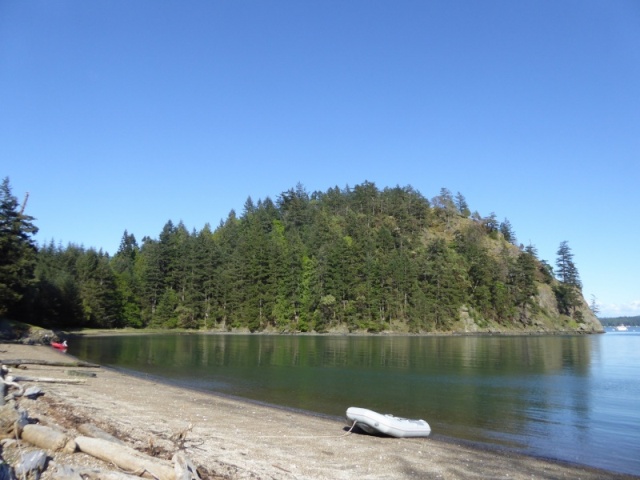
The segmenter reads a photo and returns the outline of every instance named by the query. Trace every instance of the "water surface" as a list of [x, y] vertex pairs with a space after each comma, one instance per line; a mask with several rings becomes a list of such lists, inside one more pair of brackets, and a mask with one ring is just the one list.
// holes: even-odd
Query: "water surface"
[[184, 386], [335, 416], [343, 416], [348, 406], [357, 406], [401, 416], [428, 420], [434, 434], [510, 449], [526, 454], [568, 461], [625, 473], [640, 474], [640, 333], [632, 332], [585, 336], [461, 337], [205, 335], [152, 335], [89, 337], [75, 339], [68, 352], [80, 358], [105, 365], [152, 375]]

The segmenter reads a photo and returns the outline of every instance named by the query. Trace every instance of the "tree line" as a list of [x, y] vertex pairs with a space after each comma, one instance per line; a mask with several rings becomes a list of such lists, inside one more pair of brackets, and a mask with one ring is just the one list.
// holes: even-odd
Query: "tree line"
[[26, 215], [11, 192], [8, 178], [4, 180], [0, 194], [0, 315], [51, 328], [96, 328], [143, 327], [297, 332], [341, 330], [377, 332], [388, 329], [415, 332], [448, 331], [464, 313], [480, 326], [490, 321], [507, 327], [519, 324], [530, 325], [542, 309], [536, 299], [539, 283], [552, 285], [560, 313], [578, 318], [582, 299], [580, 279], [567, 242], [561, 242], [555, 269], [537, 257], [536, 247], [519, 245], [509, 220], [498, 221], [494, 213], [485, 218], [470, 209], [463, 195], [444, 189], [430, 201], [410, 186], [379, 189], [372, 183], [308, 193], [301, 184], [280, 194], [275, 201], [268, 198], [254, 202], [249, 196], [240, 215], [233, 211], [214, 229], [208, 224], [198, 231], [168, 220], [157, 238], [144, 237], [139, 243], [133, 234], [125, 230], [118, 250], [112, 257], [101, 250], [70, 244], [63, 247], [52, 242], [38, 247], [31, 238], [37, 231], [32, 217]]
[[599, 320], [603, 326], [614, 327], [620, 325], [632, 326], [636, 327], [640, 326], [640, 316], [621, 316], [617, 317], [599, 318]]

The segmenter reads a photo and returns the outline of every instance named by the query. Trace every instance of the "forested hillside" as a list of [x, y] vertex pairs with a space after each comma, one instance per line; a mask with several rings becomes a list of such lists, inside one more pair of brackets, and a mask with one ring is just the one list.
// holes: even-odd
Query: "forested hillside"
[[[214, 229], [207, 224], [199, 231], [168, 221], [157, 238], [143, 237], [139, 243], [133, 233], [124, 232], [119, 250], [112, 257], [92, 248], [50, 244], [37, 247], [30, 240], [33, 219], [20, 211], [6, 180], [2, 215], [1, 315], [48, 327], [68, 328], [83, 327], [149, 327], [290, 332], [364, 331], [422, 332], [530, 330], [567, 330], [598, 331], [602, 329], [583, 299], [579, 277], [567, 242], [560, 243], [556, 268], [537, 258], [535, 247], [518, 245], [509, 220], [499, 221], [494, 214], [484, 217], [472, 212], [462, 194], [453, 195], [445, 188], [430, 201], [412, 187], [379, 188], [369, 181], [354, 187], [309, 193], [300, 185], [279, 195], [275, 202], [268, 198], [255, 202], [249, 197], [240, 216], [233, 211]], [[11, 244], [21, 245], [27, 267], [17, 273], [21, 282], [10, 297], [12, 268], [7, 256]]]

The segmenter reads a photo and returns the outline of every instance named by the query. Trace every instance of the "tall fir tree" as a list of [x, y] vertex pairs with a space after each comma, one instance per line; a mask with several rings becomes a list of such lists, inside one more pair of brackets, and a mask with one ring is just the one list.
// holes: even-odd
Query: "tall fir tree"
[[23, 213], [26, 203], [19, 208], [18, 200], [12, 194], [9, 178], [5, 177], [0, 188], [0, 316], [9, 315], [20, 315], [17, 309], [19, 303], [23, 298], [29, 286], [33, 283], [37, 249], [32, 237], [38, 230], [33, 222], [34, 218]]
[[562, 241], [558, 249], [556, 263], [557, 275], [561, 283], [555, 287], [556, 298], [559, 312], [566, 315], [574, 316], [578, 313], [577, 308], [581, 302], [581, 298], [580, 291], [582, 287], [577, 268], [573, 260], [573, 255], [567, 241]]
[[556, 259], [557, 272], [559, 280], [568, 285], [581, 289], [582, 286], [577, 268], [573, 260], [573, 254], [569, 246], [567, 241], [562, 241], [557, 252], [557, 261]]

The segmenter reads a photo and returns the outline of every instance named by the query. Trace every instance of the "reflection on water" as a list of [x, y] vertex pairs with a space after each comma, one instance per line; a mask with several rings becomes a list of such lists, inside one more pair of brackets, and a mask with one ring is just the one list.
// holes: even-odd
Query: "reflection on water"
[[[348, 406], [359, 406], [412, 418], [425, 418], [437, 434], [513, 448], [527, 453], [561, 459], [630, 473], [640, 471], [640, 417], [635, 402], [640, 394], [638, 382], [639, 356], [636, 344], [640, 337], [619, 336], [421, 337], [218, 335], [140, 335], [77, 339], [69, 352], [87, 360], [167, 378], [183, 385], [341, 417]], [[606, 451], [621, 440], [630, 442], [625, 454]]]

